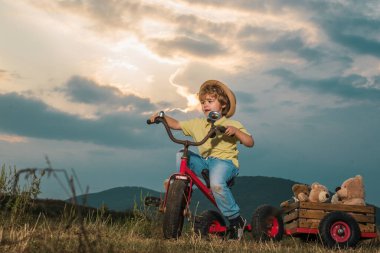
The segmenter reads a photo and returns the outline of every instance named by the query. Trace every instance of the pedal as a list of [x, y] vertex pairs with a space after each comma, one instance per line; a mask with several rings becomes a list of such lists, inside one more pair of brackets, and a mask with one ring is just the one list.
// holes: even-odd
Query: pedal
[[144, 201], [144, 205], [147, 206], [159, 207], [160, 206], [162, 201], [161, 198], [157, 197], [150, 196], [146, 197], [145, 197]]

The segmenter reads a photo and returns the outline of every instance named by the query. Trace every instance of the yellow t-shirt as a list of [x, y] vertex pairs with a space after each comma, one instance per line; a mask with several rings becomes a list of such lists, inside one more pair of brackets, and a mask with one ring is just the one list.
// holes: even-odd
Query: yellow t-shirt
[[[215, 138], [211, 138], [207, 140], [204, 144], [198, 147], [200, 155], [205, 158], [208, 157], [214, 157], [222, 159], [231, 160], [236, 167], [239, 168], [237, 143], [239, 140], [234, 136], [229, 136], [222, 134], [217, 134]], [[186, 136], [190, 136], [197, 142], [201, 141], [205, 137], [209, 131], [211, 127], [211, 123], [208, 122], [206, 118], [197, 118], [186, 121], [181, 121], [179, 122], [183, 132]], [[250, 135], [248, 132], [240, 122], [223, 117], [214, 123], [215, 125], [228, 126], [233, 126], [246, 134]]]

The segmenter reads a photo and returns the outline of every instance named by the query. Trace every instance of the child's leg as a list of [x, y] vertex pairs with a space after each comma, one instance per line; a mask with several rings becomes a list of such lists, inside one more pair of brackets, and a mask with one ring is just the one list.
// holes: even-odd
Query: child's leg
[[233, 165], [232, 161], [228, 160], [223, 160], [215, 158], [208, 158], [209, 166], [210, 186], [219, 209], [226, 218], [231, 219], [239, 217], [240, 213], [240, 209], [235, 200], [233, 196], [231, 191], [227, 185], [227, 182], [238, 174], [238, 169]]
[[[188, 151], [188, 166], [198, 177], [202, 178], [202, 177], [201, 173], [203, 169], [207, 168], [207, 165], [204, 158], [197, 154], [191, 151]], [[176, 158], [176, 166], [178, 172], [180, 169], [180, 165], [181, 159], [183, 152], [183, 150], [181, 150], [177, 153]]]

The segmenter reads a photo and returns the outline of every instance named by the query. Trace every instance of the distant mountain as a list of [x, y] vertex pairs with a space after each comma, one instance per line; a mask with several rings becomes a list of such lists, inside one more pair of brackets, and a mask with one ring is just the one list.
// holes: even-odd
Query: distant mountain
[[124, 211], [129, 209], [133, 209], [135, 205], [139, 206], [143, 205], [144, 201], [143, 201], [146, 196], [152, 196], [159, 197], [164, 194], [156, 191], [141, 187], [119, 187], [113, 188], [103, 191], [97, 193], [93, 193], [85, 195], [81, 195], [77, 197], [78, 203], [82, 203], [85, 201], [86, 205], [97, 208], [101, 207], [102, 205], [106, 205], [109, 209], [117, 211]]
[[[253, 212], [257, 207], [263, 204], [267, 204], [279, 207], [280, 203], [292, 197], [292, 192], [291, 188], [295, 181], [280, 178], [257, 176], [240, 176], [235, 179], [235, 183], [232, 189], [233, 194], [241, 210], [242, 215], [250, 220]], [[100, 192], [86, 195], [87, 205], [97, 208], [104, 204], [111, 210], [119, 211], [123, 211], [134, 208], [135, 205], [139, 206], [143, 205], [143, 201], [144, 197], [149, 196], [163, 197], [165, 194], [156, 191], [141, 187], [119, 187]], [[212, 209], [216, 209], [197, 188], [193, 193], [191, 208], [193, 214], [198, 214], [205, 210]], [[380, 219], [380, 211], [377, 207], [377, 216], [376, 220], [379, 225]], [[83, 196], [79, 196], [79, 202]]]

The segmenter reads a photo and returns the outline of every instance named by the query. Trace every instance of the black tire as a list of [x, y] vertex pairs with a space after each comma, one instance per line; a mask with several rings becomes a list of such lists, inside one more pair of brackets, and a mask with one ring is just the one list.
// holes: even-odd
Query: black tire
[[280, 210], [272, 206], [268, 205], [263, 205], [258, 207], [255, 211], [253, 215], [252, 222], [252, 233], [254, 240], [259, 241], [269, 241], [267, 240], [279, 241], [282, 239], [284, 232], [284, 226], [282, 216]]
[[361, 234], [359, 226], [355, 219], [350, 215], [346, 213], [338, 211], [336, 211], [328, 214], [322, 219], [319, 225], [319, 231], [322, 242], [324, 245], [330, 248], [342, 248], [355, 247], [358, 242], [359, 242]]
[[166, 203], [166, 207], [163, 219], [163, 229], [164, 237], [167, 239], [177, 238], [180, 237], [182, 231], [184, 220], [184, 210], [186, 206], [186, 202], [187, 182], [180, 180], [175, 180], [170, 184]]
[[[226, 225], [225, 221], [223, 217], [219, 212], [212, 210], [203, 211], [200, 215], [195, 217], [194, 226], [194, 232], [198, 235], [199, 235], [203, 238], [208, 238], [209, 234], [210, 228], [215, 227], [222, 226], [226, 227]], [[226, 235], [226, 232], [222, 232], [218, 233], [213, 233], [218, 236], [223, 237]]]

